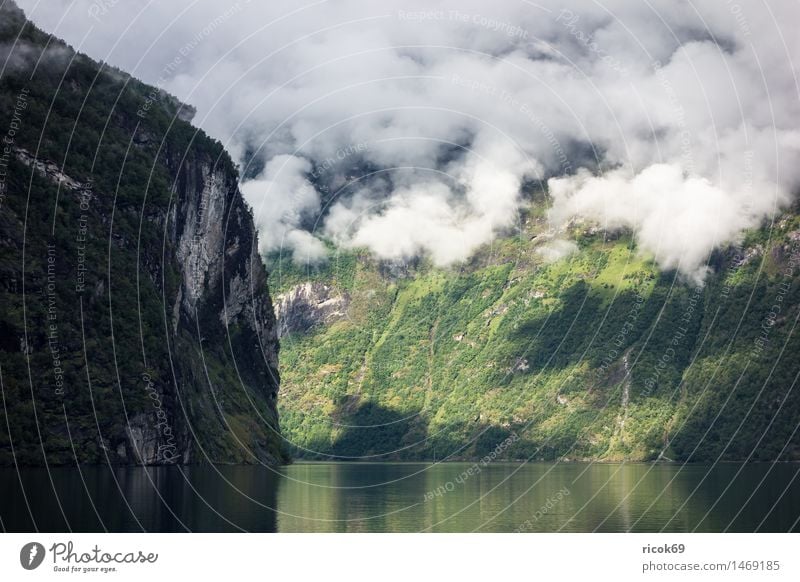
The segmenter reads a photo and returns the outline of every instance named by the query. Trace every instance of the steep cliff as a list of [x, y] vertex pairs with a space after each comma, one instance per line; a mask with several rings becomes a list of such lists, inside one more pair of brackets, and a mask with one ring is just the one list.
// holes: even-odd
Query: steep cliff
[[277, 327], [252, 217], [238, 189], [238, 171], [220, 144], [188, 124], [192, 109], [160, 90], [80, 54], [35, 28], [11, 2], [0, 7], [0, 90], [2, 146], [0, 193], [0, 378], [2, 382], [4, 428], [0, 433], [0, 464], [128, 463], [251, 462], [283, 462], [276, 405], [279, 384]]

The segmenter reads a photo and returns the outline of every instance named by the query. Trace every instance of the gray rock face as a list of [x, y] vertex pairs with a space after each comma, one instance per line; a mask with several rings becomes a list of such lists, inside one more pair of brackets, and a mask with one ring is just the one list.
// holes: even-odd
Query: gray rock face
[[174, 240], [178, 262], [183, 266], [182, 275], [181, 300], [175, 305], [190, 316], [209, 297], [221, 292], [223, 301], [215, 315], [223, 327], [241, 326], [253, 334], [273, 371], [277, 374], [278, 354], [277, 332], [271, 299], [268, 293], [266, 272], [257, 250], [257, 235], [251, 216], [245, 207], [235, 179], [207, 164], [197, 164], [189, 170], [201, 178], [197, 183], [190, 181], [184, 186], [189, 188], [189, 195], [182, 196], [181, 211], [171, 215], [171, 227], [175, 233]]
[[347, 316], [347, 312], [350, 302], [350, 296], [330, 286], [319, 282], [305, 282], [276, 297], [275, 312], [277, 319], [277, 334], [279, 338], [292, 333], [304, 333], [318, 325], [331, 323]]
[[[258, 252], [257, 233], [251, 216], [240, 193], [236, 176], [201, 158], [186, 161], [177, 172], [173, 205], [166, 221], [166, 229], [180, 269], [180, 286], [174, 299], [172, 325], [176, 345], [203, 353], [177, 354], [180, 371], [178, 379], [180, 391], [195, 392], [198, 386], [210, 385], [211, 390], [197, 395], [203, 406], [197, 407], [203, 423], [219, 424], [224, 444], [238, 448], [241, 443], [254, 459], [274, 464], [281, 461], [277, 406], [279, 384], [278, 363], [278, 327], [267, 285], [267, 274]], [[146, 462], [162, 463], [199, 457], [204, 453], [191, 448], [192, 437], [187, 439], [190, 446], [163, 453], [170, 444], [162, 439], [147, 450]], [[222, 385], [204, 377], [207, 372], [197, 363], [212, 354], [236, 374], [235, 385]], [[231, 416], [248, 419], [248, 430], [235, 432], [229, 421]], [[174, 440], [183, 440], [181, 422], [172, 428]]]

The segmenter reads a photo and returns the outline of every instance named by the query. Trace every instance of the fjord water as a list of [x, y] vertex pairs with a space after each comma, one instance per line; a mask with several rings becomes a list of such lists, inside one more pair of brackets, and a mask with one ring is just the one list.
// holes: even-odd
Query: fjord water
[[256, 466], [100, 467], [0, 470], [0, 522], [4, 531], [140, 531], [379, 532], [460, 532], [565, 531], [572, 532], [797, 531], [800, 514], [800, 464], [750, 464], [684, 465], [670, 464], [494, 463], [484, 466], [465, 463], [299, 463], [278, 469]]

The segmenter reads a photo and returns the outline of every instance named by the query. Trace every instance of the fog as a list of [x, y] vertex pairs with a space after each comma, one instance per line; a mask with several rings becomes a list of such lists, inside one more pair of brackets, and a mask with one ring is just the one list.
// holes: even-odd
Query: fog
[[557, 2], [310, 2], [194, 2], [26, 0], [19, 3], [34, 21], [93, 57], [121, 67], [198, 107], [195, 122], [223, 142], [244, 170], [243, 192], [254, 210], [263, 252], [286, 251], [298, 261], [324, 261], [327, 242], [343, 248], [367, 247], [381, 258], [402, 259], [424, 254], [440, 265], [455, 264], [515, 225], [521, 208], [531, 203], [522, 188], [546, 187], [550, 198], [549, 220], [559, 238], [542, 253], [549, 260], [558, 260], [576, 247], [558, 228], [577, 216], [609, 230], [631, 229], [642, 252], [652, 254], [659, 265], [701, 282], [711, 250], [735, 241], [746, 228], [759, 225], [791, 202], [800, 177], [799, 148], [800, 91], [796, 74], [800, 42], [794, 29], [800, 20], [800, 7], [795, 1], [641, 2], [611, 1], [566, 9]]

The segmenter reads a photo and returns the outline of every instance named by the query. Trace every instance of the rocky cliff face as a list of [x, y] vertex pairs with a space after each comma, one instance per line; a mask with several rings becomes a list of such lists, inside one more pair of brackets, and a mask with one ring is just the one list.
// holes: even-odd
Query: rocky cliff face
[[266, 270], [257, 252], [257, 235], [252, 218], [239, 191], [236, 175], [205, 162], [195, 160], [182, 164], [175, 188], [176, 204], [171, 207], [166, 226], [178, 262], [181, 266], [181, 282], [173, 309], [173, 329], [177, 330], [181, 314], [191, 323], [200, 306], [217, 307], [212, 313], [226, 329], [235, 326], [246, 330], [257, 343], [276, 380], [278, 344], [275, 318], [272, 303], [267, 290]]
[[161, 464], [199, 462], [256, 462], [273, 464], [283, 462], [276, 403], [279, 385], [277, 326], [252, 217], [238, 189], [238, 171], [220, 145], [184, 120], [191, 109], [167, 94], [80, 55], [33, 27], [11, 2], [0, 7], [0, 45], [8, 47], [13, 65], [0, 78], [0, 132], [6, 132], [5, 150], [0, 161], [0, 247], [0, 371], [8, 433], [0, 434], [0, 464], [71, 464], [77, 462]]
[[318, 282], [305, 282], [291, 288], [276, 297], [275, 312], [277, 319], [277, 329], [278, 337], [282, 337], [292, 333], [304, 333], [319, 325], [327, 325], [346, 317], [350, 299], [348, 294], [337, 290], [333, 286]]

